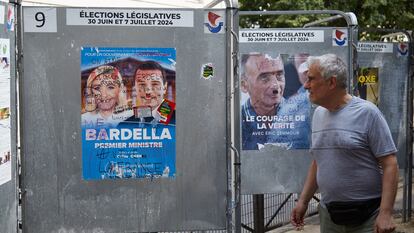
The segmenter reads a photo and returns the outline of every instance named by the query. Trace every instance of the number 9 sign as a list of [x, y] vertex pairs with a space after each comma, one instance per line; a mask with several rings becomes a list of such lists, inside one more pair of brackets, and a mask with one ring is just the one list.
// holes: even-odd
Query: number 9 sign
[[56, 8], [27, 8], [25, 7], [23, 11], [24, 32], [57, 32], [57, 23]]
[[36, 24], [36, 27], [43, 27], [45, 24], [45, 16], [43, 12], [36, 12], [35, 17], [36, 21], [39, 22], [40, 22], [40, 24]]

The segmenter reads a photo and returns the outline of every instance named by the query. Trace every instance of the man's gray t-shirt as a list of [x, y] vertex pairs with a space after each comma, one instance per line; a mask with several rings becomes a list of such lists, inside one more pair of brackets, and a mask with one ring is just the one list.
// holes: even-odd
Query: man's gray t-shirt
[[394, 153], [397, 151], [388, 126], [382, 114], [374, 104], [356, 97], [354, 97], [343, 107], [336, 111], [331, 112], [322, 107], [318, 107], [314, 113], [312, 127], [312, 143], [311, 154], [317, 163], [317, 183], [322, 196], [322, 202], [364, 200], [380, 197], [382, 185], [382, 169], [379, 167], [377, 158]]

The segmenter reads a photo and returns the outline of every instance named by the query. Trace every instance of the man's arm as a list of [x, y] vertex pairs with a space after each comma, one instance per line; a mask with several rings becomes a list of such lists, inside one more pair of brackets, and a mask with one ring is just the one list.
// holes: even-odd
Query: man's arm
[[380, 211], [375, 223], [375, 233], [384, 233], [393, 232], [395, 229], [395, 225], [393, 222], [393, 208], [398, 186], [398, 181], [399, 177], [397, 160], [395, 154], [391, 154], [379, 158], [379, 162], [383, 169], [382, 186], [382, 198], [380, 207]]
[[292, 210], [291, 217], [291, 222], [295, 227], [299, 228], [303, 226], [304, 224], [304, 216], [308, 207], [308, 204], [311, 199], [315, 193], [317, 189], [316, 172], [317, 174], [317, 165], [315, 160], [313, 160], [310, 166], [304, 186], [299, 199], [296, 204], [295, 208]]

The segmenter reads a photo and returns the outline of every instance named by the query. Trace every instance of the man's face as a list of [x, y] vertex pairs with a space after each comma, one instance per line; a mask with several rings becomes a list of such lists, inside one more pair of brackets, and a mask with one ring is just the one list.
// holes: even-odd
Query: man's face
[[330, 79], [326, 80], [324, 79], [323, 78], [319, 70], [319, 65], [317, 64], [313, 64], [309, 67], [308, 74], [308, 79], [305, 83], [303, 87], [309, 91], [309, 98], [311, 102], [315, 104], [322, 105], [327, 101], [329, 101], [328, 95], [331, 88], [331, 81]]
[[137, 101], [139, 106], [149, 106], [153, 109], [156, 109], [162, 102], [167, 89], [167, 84], [163, 82], [162, 72], [159, 70], [137, 70], [135, 78], [135, 85], [137, 96]]
[[114, 80], [110, 75], [101, 75], [94, 79], [91, 86], [92, 92], [92, 93], [95, 98], [96, 103], [99, 110], [104, 111], [113, 111], [118, 101], [118, 99], [120, 91], [120, 84], [118, 80]]
[[277, 105], [282, 101], [285, 84], [284, 68], [283, 63], [279, 58], [273, 59], [264, 55], [251, 55], [248, 59], [245, 65], [245, 76], [242, 81], [242, 91], [248, 93], [250, 97], [251, 102], [257, 113], [266, 114], [262, 111], [267, 111]]

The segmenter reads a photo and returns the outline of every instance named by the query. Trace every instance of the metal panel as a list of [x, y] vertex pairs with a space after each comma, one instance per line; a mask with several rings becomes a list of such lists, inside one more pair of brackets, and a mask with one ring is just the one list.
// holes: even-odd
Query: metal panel
[[[225, 34], [208, 34], [204, 32], [205, 10], [194, 10], [194, 27], [157, 27], [71, 26], [66, 25], [66, 8], [57, 8], [57, 33], [34, 33], [24, 32], [23, 48], [25, 52], [24, 60], [23, 103], [23, 131], [24, 160], [22, 161], [24, 198], [23, 209], [24, 232], [119, 232], [166, 231], [226, 229], [226, 202], [227, 182], [226, 159], [226, 51]], [[86, 181], [82, 179], [82, 162], [80, 128], [80, 47], [113, 47], [176, 48], [176, 126], [176, 177], [172, 179], [149, 179]], [[200, 72], [202, 64], [214, 63], [214, 76], [210, 79], [203, 79]]]
[[[311, 159], [307, 149], [292, 149], [288, 150], [274, 145], [267, 145], [259, 150], [241, 150], [241, 181], [242, 193], [246, 194], [269, 193], [284, 193], [301, 192]], [[284, 54], [289, 55], [300, 53], [307, 53], [314, 56], [330, 53], [336, 54], [348, 64], [350, 50], [348, 46], [333, 46], [333, 33], [336, 29], [349, 30], [345, 28], [314, 28], [312, 29], [260, 29], [260, 31], [269, 32], [280, 30], [286, 31], [293, 30], [300, 30], [306, 32], [323, 31], [323, 42], [289, 42], [283, 41], [278, 43], [270, 42], [250, 42], [240, 43], [239, 49], [240, 54], [257, 53], [269, 54], [273, 57]], [[240, 34], [244, 32], [257, 32], [257, 29], [240, 30]], [[292, 78], [287, 72], [286, 77], [287, 84]], [[312, 115], [313, 109], [308, 118]], [[287, 70], [285, 62], [285, 72]], [[241, 103], [245, 102], [242, 98]]]
[[[378, 69], [379, 96], [378, 107], [384, 115], [390, 128], [393, 138], [398, 150], [397, 157], [400, 168], [406, 168], [407, 144], [407, 108], [407, 93], [409, 62], [409, 43], [382, 43], [365, 41], [362, 43], [370, 45], [371, 49], [376, 46], [378, 51], [373, 50], [363, 52], [358, 52], [358, 56], [357, 60], [359, 69], [365, 67]], [[382, 52], [387, 44], [390, 52]]]
[[[7, 118], [0, 117], [0, 130], [1, 142], [0, 158], [2, 158], [0, 165], [0, 232], [5, 233], [12, 233], [17, 232], [18, 201], [17, 174], [17, 156], [16, 145], [17, 139], [16, 108], [17, 104], [16, 95], [16, 84], [15, 86], [16, 76], [15, 41], [14, 21], [11, 24], [8, 15], [8, 10], [15, 14], [15, 7], [11, 4], [7, 4], [1, 1], [0, 7], [2, 18], [1, 25], [4, 29], [0, 31], [0, 37], [2, 41], [1, 46], [2, 51], [0, 53], [5, 54], [3, 41], [7, 44], [8, 62], [8, 67], [2, 59], [0, 66], [0, 100], [1, 104], [0, 108], [9, 107], [10, 116]], [[6, 161], [5, 153], [11, 153], [10, 161]], [[13, 20], [15, 20], [14, 15]]]

